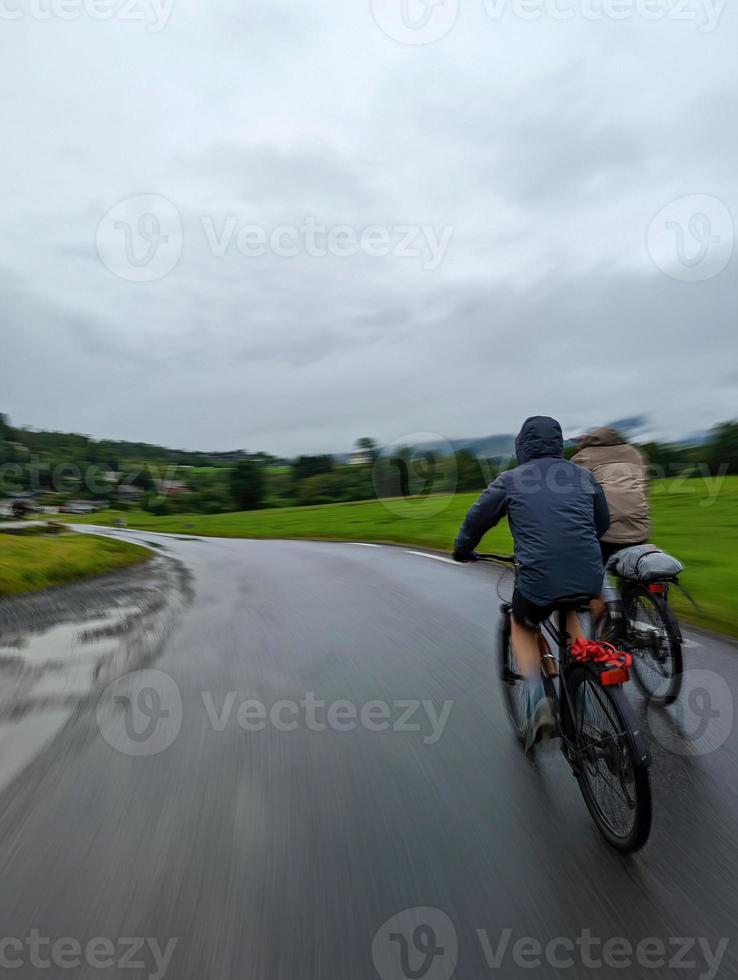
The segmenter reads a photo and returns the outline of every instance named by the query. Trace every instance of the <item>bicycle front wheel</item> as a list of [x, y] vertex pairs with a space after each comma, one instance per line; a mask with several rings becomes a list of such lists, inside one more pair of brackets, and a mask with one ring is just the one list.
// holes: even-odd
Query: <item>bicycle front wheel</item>
[[649, 698], [657, 704], [670, 705], [677, 699], [682, 685], [683, 659], [679, 628], [667, 602], [659, 596], [652, 594], [645, 585], [636, 585], [625, 591], [623, 600], [629, 649], [633, 652], [635, 677], [639, 686]]
[[585, 802], [599, 830], [610, 845], [622, 852], [628, 853], [641, 849], [650, 834], [652, 807], [648, 768], [650, 760], [645, 740], [633, 722], [625, 694], [621, 688], [603, 688], [597, 670], [584, 667], [573, 670], [570, 681], [573, 715], [570, 735], [575, 772]]

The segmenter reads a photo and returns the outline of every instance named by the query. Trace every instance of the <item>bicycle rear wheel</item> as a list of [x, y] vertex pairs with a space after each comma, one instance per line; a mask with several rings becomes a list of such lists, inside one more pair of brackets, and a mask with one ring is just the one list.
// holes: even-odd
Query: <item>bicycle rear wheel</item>
[[501, 620], [498, 629], [498, 668], [505, 707], [516, 738], [521, 745], [525, 745], [529, 698], [529, 687], [524, 676], [519, 668], [512, 649], [511, 634], [511, 615], [508, 607], [503, 607], [501, 611]]
[[573, 712], [570, 736], [572, 747], [570, 755], [584, 800], [600, 832], [611, 846], [624, 853], [636, 851], [644, 845], [650, 834], [652, 807], [648, 768], [650, 760], [646, 743], [632, 720], [626, 697], [622, 689], [602, 687], [597, 670], [585, 667], [574, 670], [569, 680]]
[[622, 599], [626, 622], [627, 643], [634, 656], [634, 670], [637, 684], [651, 700], [658, 704], [669, 705], [677, 699], [682, 686], [683, 658], [679, 627], [667, 602], [661, 597], [650, 592], [647, 586], [638, 584], [626, 589]]

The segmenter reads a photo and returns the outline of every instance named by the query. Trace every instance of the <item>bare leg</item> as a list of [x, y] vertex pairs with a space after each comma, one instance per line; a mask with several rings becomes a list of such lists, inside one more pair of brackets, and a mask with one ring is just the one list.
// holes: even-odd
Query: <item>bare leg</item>
[[541, 671], [539, 636], [537, 630], [519, 623], [512, 616], [512, 629], [511, 636], [514, 655], [521, 671], [526, 676], [529, 694], [528, 705], [529, 712], [524, 751], [528, 753], [539, 739], [548, 739], [553, 737], [555, 732], [555, 722], [551, 705], [546, 696]]
[[512, 616], [512, 629], [511, 634], [513, 651], [517, 662], [521, 670], [529, 681], [540, 678], [540, 653], [538, 643], [538, 635], [536, 630], [519, 623]]
[[603, 599], [599, 598], [593, 598], [590, 603], [590, 608], [591, 614], [595, 623], [599, 623], [604, 616], [606, 611], [606, 605]]
[[[538, 642], [538, 634], [536, 630], [519, 623], [512, 616], [512, 645], [516, 660], [523, 674], [530, 680], [537, 679], [540, 675], [540, 650]], [[578, 616], [573, 610], [567, 614], [567, 630], [573, 642], [580, 638], [586, 638]]]
[[567, 631], [571, 637], [572, 643], [581, 638], [586, 639], [585, 635], [583, 630], [577, 613], [573, 611], [569, 611], [567, 615]]

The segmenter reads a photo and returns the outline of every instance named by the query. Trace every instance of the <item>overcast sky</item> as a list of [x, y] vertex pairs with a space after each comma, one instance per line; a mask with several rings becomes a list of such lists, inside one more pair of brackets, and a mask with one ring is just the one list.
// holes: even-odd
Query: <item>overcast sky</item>
[[[546, 0], [537, 19], [523, 18], [511, 0], [447, 0], [434, 8], [403, 0], [210, 0], [138, 1], [130, 12], [117, 0], [62, 0], [46, 20], [47, 0], [0, 0], [0, 193], [3, 200], [0, 253], [0, 407], [15, 423], [192, 448], [245, 448], [283, 453], [345, 450], [362, 434], [388, 442], [426, 431], [450, 438], [513, 431], [530, 414], [555, 414], [569, 431], [623, 416], [647, 413], [660, 436], [684, 435], [738, 414], [738, 254], [732, 254], [733, 220], [738, 220], [738, 10], [694, 0], [680, 20], [676, 0], [614, 0], [609, 14], [594, 0]], [[305, 221], [335, 232], [310, 243]]]

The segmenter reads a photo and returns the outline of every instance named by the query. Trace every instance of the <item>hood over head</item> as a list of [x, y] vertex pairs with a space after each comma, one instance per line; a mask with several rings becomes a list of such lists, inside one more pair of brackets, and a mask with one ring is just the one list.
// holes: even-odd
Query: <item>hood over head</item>
[[605, 447], [623, 445], [627, 444], [625, 438], [615, 429], [608, 427], [601, 427], [593, 430], [584, 436], [578, 443], [578, 449], [582, 449], [594, 446]]
[[515, 441], [516, 458], [520, 465], [539, 458], [563, 458], [563, 439], [561, 427], [558, 421], [550, 417], [537, 416], [526, 419]]

